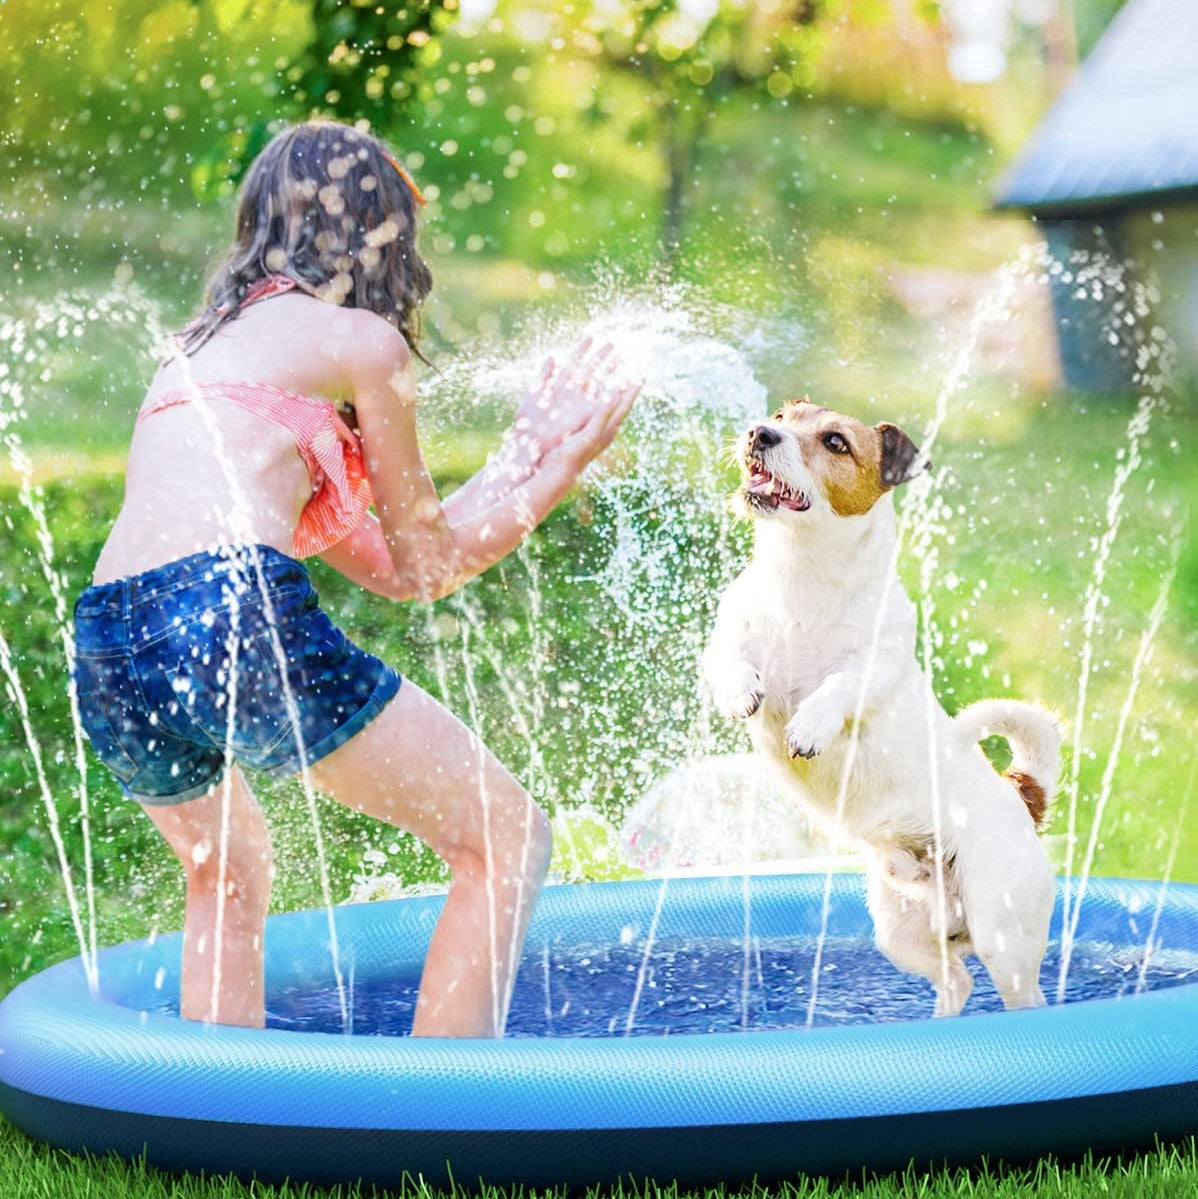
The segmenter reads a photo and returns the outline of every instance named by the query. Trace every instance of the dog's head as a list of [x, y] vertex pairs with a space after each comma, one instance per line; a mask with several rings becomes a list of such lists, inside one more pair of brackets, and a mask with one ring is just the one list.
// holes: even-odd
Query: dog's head
[[738, 439], [735, 452], [742, 471], [742, 482], [733, 504], [747, 517], [798, 521], [866, 515], [890, 489], [919, 475], [931, 465], [901, 428], [885, 422], [871, 427], [854, 418], [811, 404], [806, 398], [787, 402], [770, 420], [754, 422]]

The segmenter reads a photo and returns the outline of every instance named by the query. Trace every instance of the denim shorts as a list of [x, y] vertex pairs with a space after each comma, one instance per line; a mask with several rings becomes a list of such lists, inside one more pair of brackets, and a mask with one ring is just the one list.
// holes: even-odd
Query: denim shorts
[[115, 775], [126, 795], [144, 805], [179, 804], [214, 788], [233, 762], [277, 776], [294, 774], [338, 748], [379, 714], [400, 687], [400, 676], [374, 656], [353, 645], [322, 611], [305, 566], [271, 547], [239, 545], [193, 555], [152, 570], [84, 590], [74, 607], [76, 651], [74, 677], [82, 725], [98, 756]]

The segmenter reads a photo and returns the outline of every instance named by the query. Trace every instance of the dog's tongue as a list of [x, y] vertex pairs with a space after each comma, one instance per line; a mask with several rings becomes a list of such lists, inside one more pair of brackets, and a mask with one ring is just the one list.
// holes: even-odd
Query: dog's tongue
[[786, 493], [782, 483], [771, 475], [759, 475], [752, 478], [746, 487], [749, 492], [760, 497], [772, 499], [774, 507], [781, 505], [795, 511], [803, 511], [806, 506], [799, 498], [793, 498]]

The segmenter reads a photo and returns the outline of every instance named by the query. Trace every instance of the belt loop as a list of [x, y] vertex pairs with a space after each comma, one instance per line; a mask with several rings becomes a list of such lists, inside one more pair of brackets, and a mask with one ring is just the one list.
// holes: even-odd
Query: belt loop
[[239, 542], [227, 548], [224, 554], [224, 590], [229, 603], [239, 607], [242, 599], [251, 589], [251, 564], [247, 548]]
[[121, 583], [121, 616], [125, 631], [126, 643], [131, 646], [132, 642], [132, 623], [131, 618], [133, 583], [132, 578], [125, 578]]
[[254, 559], [255, 555], [253, 550], [248, 544], [238, 543], [233, 561], [233, 589], [238, 603], [255, 592], [256, 576]]

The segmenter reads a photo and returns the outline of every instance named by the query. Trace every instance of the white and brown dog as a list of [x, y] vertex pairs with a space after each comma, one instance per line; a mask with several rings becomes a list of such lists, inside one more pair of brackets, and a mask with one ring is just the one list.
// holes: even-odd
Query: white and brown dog
[[[973, 986], [962, 959], [972, 951], [983, 961], [1007, 1008], [1043, 1005], [1039, 975], [1054, 897], [1053, 874], [1037, 835], [1059, 772], [1060, 734], [1055, 717], [1038, 706], [1005, 700], [982, 701], [949, 718], [915, 659], [916, 613], [895, 572], [897, 536], [891, 490], [930, 466], [903, 430], [885, 423], [871, 427], [803, 399], [748, 429], [736, 444], [744, 479], [734, 505], [755, 522], [752, 560], [723, 595], [703, 666], [718, 708], [728, 717], [747, 721], [752, 741], [817, 825], [863, 848], [877, 945], [898, 968], [929, 978], [936, 990], [935, 1015], [959, 1014]], [[977, 744], [991, 733], [1004, 735], [1013, 749], [1011, 769], [999, 776]]]

